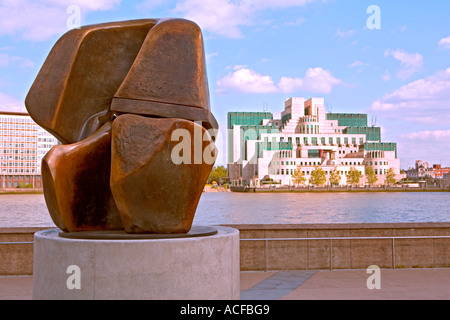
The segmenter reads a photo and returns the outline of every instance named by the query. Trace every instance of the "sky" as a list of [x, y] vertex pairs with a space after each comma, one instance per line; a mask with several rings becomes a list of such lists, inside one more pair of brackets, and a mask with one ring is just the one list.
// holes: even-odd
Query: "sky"
[[369, 123], [382, 127], [382, 142], [397, 142], [401, 168], [408, 169], [418, 160], [450, 167], [450, 18], [450, 1], [434, 0], [425, 1], [411, 0], [226, 0], [40, 0], [0, 0], [0, 111], [25, 111], [24, 100], [36, 76], [55, 42], [67, 31], [78, 26], [114, 21], [148, 18], [179, 17], [195, 21], [203, 31], [212, 111], [220, 125], [218, 166], [226, 164], [225, 137], [227, 113], [231, 111], [270, 111], [278, 118], [284, 107], [284, 101], [291, 97], [323, 97], [328, 111], [344, 113], [367, 113]]

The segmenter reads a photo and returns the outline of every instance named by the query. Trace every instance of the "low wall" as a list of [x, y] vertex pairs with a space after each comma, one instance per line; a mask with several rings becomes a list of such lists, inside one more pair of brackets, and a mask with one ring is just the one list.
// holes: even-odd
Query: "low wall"
[[425, 186], [413, 187], [405, 185], [393, 185], [389, 186], [385, 185], [381, 186], [342, 186], [332, 187], [328, 186], [324, 187], [306, 186], [307, 187], [282, 186], [276, 185], [278, 186], [253, 187], [247, 186], [234, 186], [230, 187], [230, 192], [293, 192], [297, 193], [306, 192], [450, 192], [450, 186], [439, 185], [437, 186]]
[[371, 265], [376, 265], [381, 268], [450, 267], [450, 223], [376, 223], [374, 224], [311, 224], [295, 225], [291, 224], [279, 225], [227, 225], [240, 230], [240, 258], [241, 271], [261, 271], [311, 269], [364, 269]]
[[[224, 225], [238, 229], [240, 233], [240, 271], [262, 271], [310, 269], [314, 270], [327, 269], [364, 269], [371, 265], [377, 265], [381, 268], [450, 267], [450, 223], [383, 223], [365, 224], [275, 224], [242, 225], [230, 224]], [[0, 275], [31, 275], [33, 271], [33, 236], [35, 232], [49, 228], [0, 228]]]
[[47, 228], [0, 228], [0, 275], [31, 275], [33, 268], [33, 249], [34, 233]]

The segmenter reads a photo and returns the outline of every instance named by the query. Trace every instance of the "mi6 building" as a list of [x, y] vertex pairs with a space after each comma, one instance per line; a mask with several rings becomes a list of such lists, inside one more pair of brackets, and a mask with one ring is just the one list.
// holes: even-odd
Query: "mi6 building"
[[325, 107], [323, 98], [312, 98], [308, 100], [301, 98], [291, 98], [285, 101], [285, 108], [281, 115], [281, 119], [274, 119], [272, 113], [266, 112], [228, 112], [228, 155], [228, 169], [230, 181], [234, 185], [243, 185], [258, 186], [264, 181], [272, 181], [285, 185], [292, 185], [294, 172], [299, 169], [305, 176], [307, 185], [312, 172], [317, 168], [321, 168], [326, 174], [328, 182], [332, 171], [337, 171], [340, 176], [338, 184], [347, 185], [347, 175], [351, 169], [361, 171], [360, 185], [366, 184], [366, 172], [369, 167], [372, 174], [378, 178], [376, 184], [384, 184], [388, 173], [393, 171], [396, 175], [400, 175], [400, 161], [397, 156], [397, 144], [393, 142], [381, 142], [381, 127], [368, 125], [367, 114], [347, 113], [327, 113]]

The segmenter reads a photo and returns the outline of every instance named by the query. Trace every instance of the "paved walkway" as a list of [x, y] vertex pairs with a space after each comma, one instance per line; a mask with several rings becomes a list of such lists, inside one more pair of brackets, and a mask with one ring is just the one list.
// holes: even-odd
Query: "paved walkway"
[[[315, 271], [310, 270], [269, 272], [241, 272], [241, 300], [248, 300], [380, 300], [422, 300], [426, 299], [439, 300], [450, 300], [450, 269], [381, 269], [380, 278], [381, 289], [367, 289], [367, 280], [373, 274], [367, 274], [365, 270], [349, 270]], [[0, 276], [0, 300], [19, 300], [32, 299], [32, 276]]]
[[450, 300], [450, 269], [381, 269], [380, 274], [380, 289], [368, 289], [367, 285], [368, 279], [373, 274], [367, 274], [365, 270], [304, 271], [293, 271], [245, 273], [241, 273], [241, 299], [253, 299], [310, 300], [424, 300], [428, 299], [437, 300]]

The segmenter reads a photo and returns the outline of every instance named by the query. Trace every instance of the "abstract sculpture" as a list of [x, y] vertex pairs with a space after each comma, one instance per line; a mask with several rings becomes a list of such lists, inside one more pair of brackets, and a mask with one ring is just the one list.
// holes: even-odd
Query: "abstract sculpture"
[[[188, 158], [195, 159], [194, 149], [200, 147], [202, 153], [210, 147], [214, 158], [213, 135], [208, 131], [219, 128], [210, 110], [209, 95], [201, 30], [195, 23], [181, 19], [147, 19], [93, 25], [71, 30], [61, 37], [49, 54], [26, 98], [26, 107], [33, 120], [58, 138], [61, 144], [53, 147], [43, 159], [42, 168], [45, 200], [54, 223], [65, 232], [114, 230], [123, 229], [128, 233], [187, 233], [190, 229], [205, 182], [215, 161], [173, 161], [173, 151], [180, 142], [180, 135], [192, 148], [184, 148], [180, 153], [192, 152]], [[192, 139], [176, 133], [180, 131], [191, 135]], [[201, 139], [193, 139], [197, 131]]]

